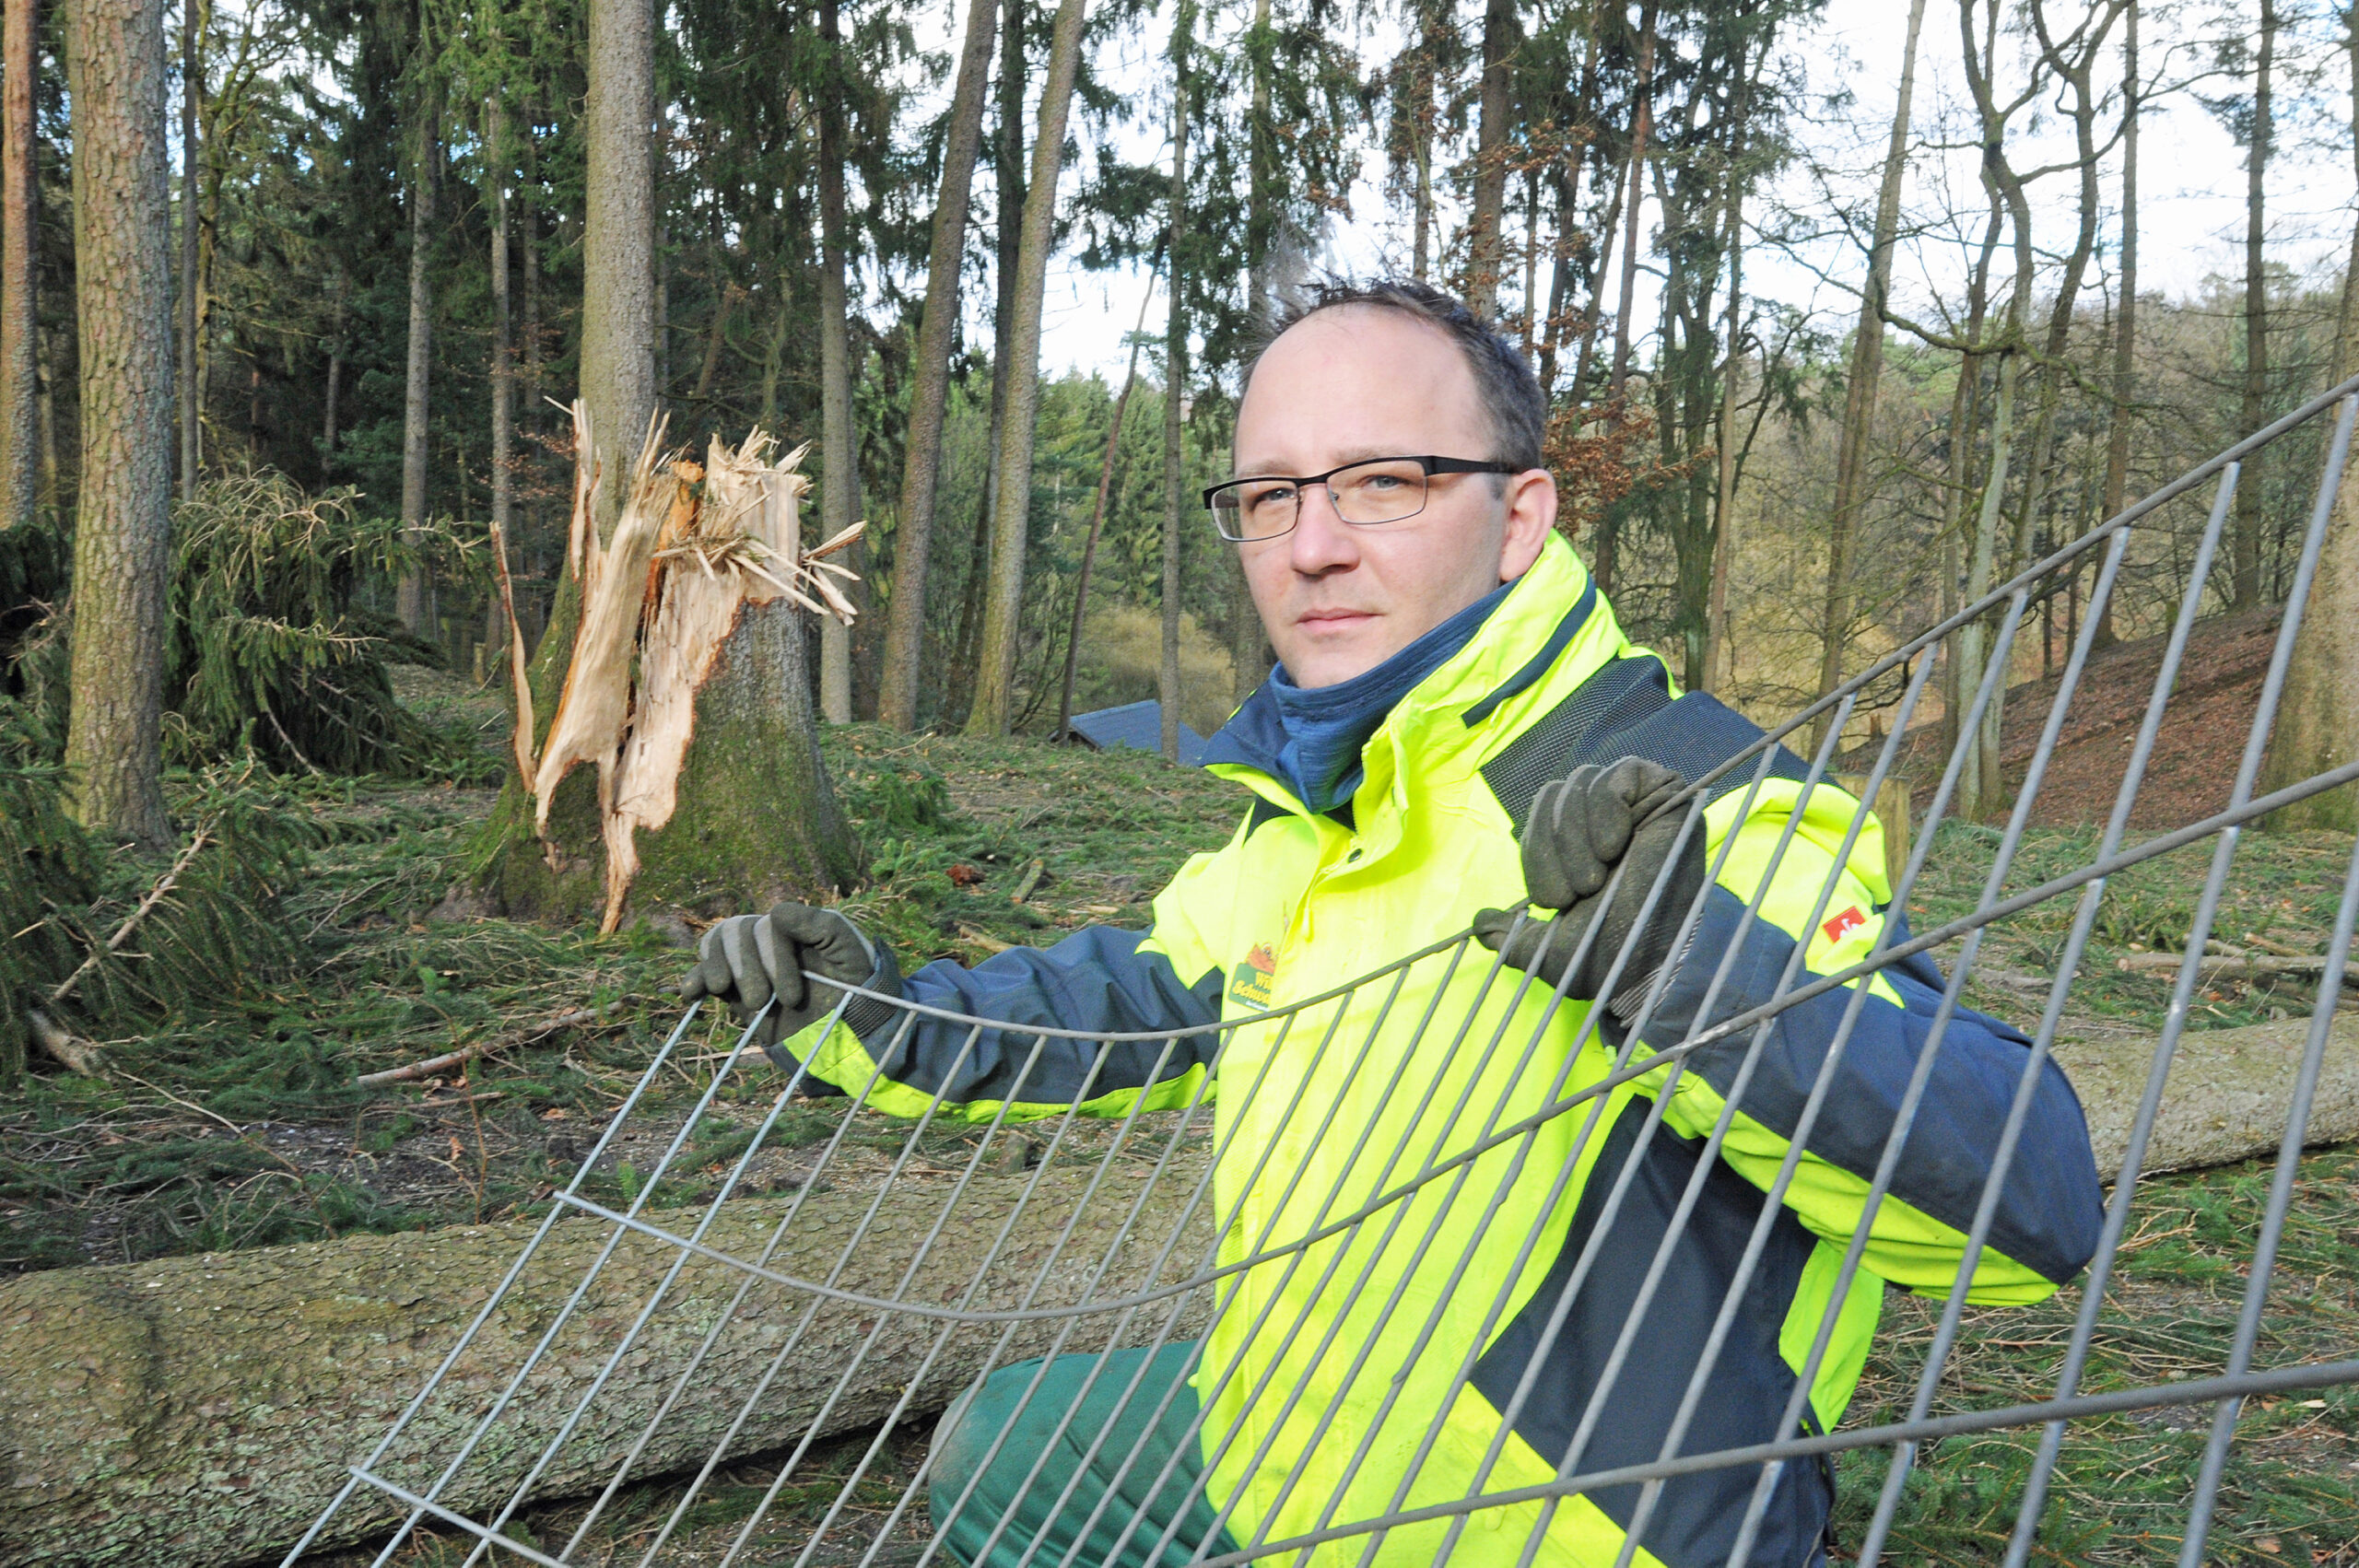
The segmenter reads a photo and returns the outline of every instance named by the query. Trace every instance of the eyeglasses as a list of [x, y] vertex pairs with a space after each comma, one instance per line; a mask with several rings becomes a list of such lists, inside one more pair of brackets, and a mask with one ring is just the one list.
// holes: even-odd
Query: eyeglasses
[[1304, 490], [1323, 485], [1340, 520], [1360, 527], [1401, 521], [1417, 514], [1426, 506], [1430, 477], [1438, 474], [1514, 474], [1524, 471], [1520, 464], [1426, 455], [1362, 460], [1316, 475], [1245, 477], [1205, 489], [1203, 497], [1222, 539], [1235, 544], [1279, 537], [1297, 526]]

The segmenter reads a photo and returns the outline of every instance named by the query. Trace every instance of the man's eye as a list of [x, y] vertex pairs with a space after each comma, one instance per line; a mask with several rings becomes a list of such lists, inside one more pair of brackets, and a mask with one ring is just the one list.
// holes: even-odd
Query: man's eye
[[1406, 482], [1402, 476], [1391, 474], [1378, 473], [1362, 476], [1354, 482], [1356, 487], [1377, 494], [1390, 494], [1406, 486]]
[[1258, 511], [1293, 505], [1297, 493], [1292, 486], [1273, 486], [1250, 487], [1244, 492], [1244, 506], [1248, 510]]

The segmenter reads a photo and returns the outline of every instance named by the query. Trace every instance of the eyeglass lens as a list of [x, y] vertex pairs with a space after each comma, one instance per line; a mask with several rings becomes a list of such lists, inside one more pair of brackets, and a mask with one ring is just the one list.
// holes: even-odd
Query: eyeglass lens
[[[1338, 470], [1324, 482], [1339, 517], [1346, 523], [1364, 525], [1403, 520], [1422, 509], [1426, 503], [1427, 480], [1421, 463], [1410, 459], [1379, 460]], [[1290, 531], [1298, 521], [1302, 488], [1284, 478], [1255, 478], [1225, 486], [1215, 496], [1213, 508], [1215, 521], [1224, 537], [1241, 542], [1272, 537]]]

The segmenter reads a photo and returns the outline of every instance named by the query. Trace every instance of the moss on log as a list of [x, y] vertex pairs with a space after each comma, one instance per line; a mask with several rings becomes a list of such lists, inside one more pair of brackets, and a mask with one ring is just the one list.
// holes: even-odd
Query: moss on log
[[[32, 1274], [0, 1286], [0, 1563], [244, 1563], [287, 1550], [447, 1355], [535, 1226], [519, 1223]], [[462, 1510], [497, 1510], [565, 1421], [679, 1253], [665, 1243], [628, 1234], [495, 1431], [443, 1496]], [[563, 1219], [442, 1386], [378, 1469], [413, 1491], [429, 1485], [549, 1327], [614, 1228], [595, 1219]], [[574, 1495], [604, 1484], [745, 1276], [710, 1259], [693, 1258], [534, 1492]], [[814, 1298], [766, 1282], [757, 1283], [633, 1471], [649, 1476], [702, 1462]], [[1009, 1306], [1038, 1284], [1038, 1305], [1077, 1302], [1144, 1182], [1119, 1169], [1098, 1189], [1053, 1266], [1050, 1258], [1086, 1178], [1050, 1171], [979, 1292], [979, 1305]], [[875, 1320], [872, 1311], [833, 1303], [821, 1307], [732, 1450], [742, 1454], [793, 1442], [810, 1426]], [[913, 1301], [956, 1302], [1027, 1182], [1012, 1176], [978, 1176], [906, 1293]], [[843, 1433], [884, 1419], [934, 1343], [940, 1320], [893, 1315], [822, 1431]], [[838, 1283], [858, 1293], [890, 1297], [949, 1193], [945, 1182], [894, 1191]], [[798, 1277], [824, 1278], [873, 1197], [849, 1190], [813, 1194], [769, 1267]], [[1135, 1290], [1180, 1223], [1194, 1175], [1175, 1165], [1150, 1194], [1094, 1295]], [[960, 1326], [926, 1374], [910, 1410], [937, 1411], [978, 1374], [1001, 1326]], [[706, 1244], [741, 1257], [757, 1254], [789, 1200], [759, 1198], [724, 1204]], [[381, 1536], [401, 1515], [393, 1500], [364, 1487], [338, 1513], [330, 1545]], [[1171, 1269], [1197, 1268], [1212, 1239], [1201, 1207]], [[1008, 1356], [1041, 1354], [1058, 1324], [1020, 1325]], [[690, 1225], [693, 1210], [656, 1217]]]

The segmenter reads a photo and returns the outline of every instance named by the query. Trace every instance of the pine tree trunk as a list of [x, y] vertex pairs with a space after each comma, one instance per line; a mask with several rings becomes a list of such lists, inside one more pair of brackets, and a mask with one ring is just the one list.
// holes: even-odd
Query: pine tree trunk
[[39, 65], [35, 0], [6, 0], [5, 21], [0, 21], [0, 532], [32, 525], [38, 506], [40, 476], [38, 333], [35, 257], [37, 253], [38, 187], [34, 78]]
[[[2287, 673], [2286, 685], [2270, 738], [2262, 789], [2273, 791], [2349, 761], [2359, 729], [2359, 465], [2346, 467]], [[2274, 826], [2319, 828], [2346, 834], [2359, 829], [2359, 787], [2346, 786], [2280, 811], [2267, 820]], [[2354, 225], [2340, 314], [2335, 379], [2359, 374], [2359, 225]], [[2352, 121], [2359, 125], [2359, 11], [2345, 14], [2345, 49], [2351, 71]]]
[[203, 84], [198, 3], [183, 0], [182, 123], [183, 167], [180, 263], [180, 454], [182, 499], [194, 497], [202, 462], [202, 409], [198, 385], [198, 345], [200, 324], [199, 122]]
[[[0, 1568], [61, 1562], [146, 1568], [219, 1568], [278, 1557], [310, 1527], [434, 1371], [536, 1226], [519, 1222], [110, 1267], [54, 1270], [0, 1282], [0, 1443], [11, 1456], [11, 1483], [0, 1496]], [[584, 1370], [603, 1364], [680, 1254], [660, 1241], [628, 1232], [560, 1328], [557, 1316], [614, 1228], [594, 1219], [561, 1219], [500, 1307], [374, 1472], [421, 1492], [441, 1472], [546, 1330], [557, 1338], [442, 1501], [462, 1510], [496, 1510], [513, 1491], [585, 1392]], [[1017, 1226], [985, 1270], [977, 1305], [1074, 1305], [1090, 1273], [1070, 1260], [1112, 1255], [1097, 1295], [1170, 1282], [1211, 1252], [1207, 1207], [1187, 1203], [1203, 1168], [1183, 1155], [1156, 1186], [1126, 1235], [1121, 1227], [1144, 1182], [1123, 1168], [1086, 1193], [1086, 1172], [1043, 1172]], [[592, 1492], [609, 1478], [721, 1318], [744, 1275], [702, 1257], [688, 1262], [580, 1427], [534, 1489], [543, 1499]], [[812, 1297], [764, 1282], [728, 1320], [630, 1473], [657, 1476], [701, 1463], [766, 1373]], [[957, 1328], [931, 1362], [941, 1327], [913, 1316], [888, 1324], [819, 1431], [827, 1436], [880, 1422], [923, 1367], [909, 1414], [936, 1412], [980, 1374], [1003, 1328], [989, 1323]], [[944, 1199], [908, 1185], [890, 1192], [833, 1284], [856, 1294], [957, 1301], [983, 1261], [969, 1248], [943, 1244], [903, 1280]], [[816, 1316], [730, 1447], [738, 1456], [792, 1445], [809, 1429], [872, 1328], [866, 1308], [827, 1304]], [[874, 1190], [815, 1190], [768, 1266], [796, 1278], [827, 1278], [866, 1214]], [[793, 1199], [758, 1198], [727, 1203], [702, 1244], [735, 1257], [757, 1257]], [[1029, 1178], [978, 1174], [959, 1199], [960, 1234], [989, 1237], [1008, 1223]], [[313, 1547], [350, 1546], [399, 1525], [400, 1504], [363, 1486]], [[1052, 1317], [1019, 1326], [1000, 1363], [1048, 1352], [1062, 1326]], [[1208, 1295], [1197, 1295], [1178, 1331], [1201, 1333]], [[1180, 1243], [1159, 1272], [1154, 1261], [1178, 1231]], [[1163, 1312], [1142, 1316], [1142, 1341]]]
[[[791, 603], [745, 603], [730, 623], [707, 675], [693, 683], [691, 738], [678, 762], [668, 814], [632, 837], [636, 873], [623, 878], [631, 907], [687, 907], [709, 916], [757, 907], [785, 895], [816, 896], [858, 873], [857, 847], [842, 819], [818, 755], [803, 628]], [[652, 118], [654, 21], [651, 0], [596, 0], [591, 13], [581, 363], [593, 451], [577, 451], [576, 464], [597, 463], [599, 497], [584, 525], [611, 545], [655, 404], [652, 179], [648, 140]], [[479, 845], [480, 880], [508, 913], [562, 923], [602, 915], [610, 925], [624, 907], [610, 883], [607, 801], [601, 798], [614, 758], [611, 746], [599, 767], [569, 766], [549, 790], [545, 837], [535, 826], [536, 800], [530, 782], [512, 773]], [[530, 673], [531, 755], [541, 758], [568, 689], [584, 616], [582, 548], [573, 549]]]
[[[845, 274], [846, 257], [841, 41], [837, 0], [818, 0], [823, 82], [818, 126], [818, 180], [822, 248], [818, 284], [823, 454], [820, 515], [821, 537], [832, 538], [851, 526], [860, 517], [857, 433], [854, 429]], [[834, 617], [821, 618], [821, 709], [827, 722], [840, 724], [852, 721], [851, 629]]]
[[[431, 107], [421, 112], [411, 184], [408, 320], [404, 418], [401, 515], [405, 532], [415, 541], [422, 538], [428, 506], [428, 426], [432, 335], [431, 242], [438, 138]], [[412, 633], [431, 637], [432, 626], [424, 574], [414, 568], [403, 574], [396, 586], [396, 614]]]
[[1495, 315], [1504, 259], [1504, 203], [1506, 187], [1508, 124], [1512, 112], [1510, 88], [1516, 15], [1514, 0], [1486, 0], [1482, 43], [1483, 67], [1469, 238], [1467, 304], [1485, 319]]
[[[2267, 297], [2265, 175], [2273, 143], [2272, 72], [2278, 19], [2274, 0], [2260, 0], [2258, 45], [2255, 61], [2253, 111], [2248, 142], [2244, 318], [2246, 347], [2239, 429], [2258, 429], [2266, 420], [2270, 368], [2270, 329]], [[2265, 523], [2259, 453], [2246, 467], [2237, 489], [2233, 536], [2231, 610], [2256, 609], [2263, 601], [2261, 565]]]
[[927, 579], [946, 412], [950, 357], [958, 322], [959, 281], [972, 181], [980, 147], [981, 122], [997, 8], [996, 0], [970, 0], [930, 241], [927, 287], [914, 355], [912, 392], [878, 718], [883, 723], [904, 731], [915, 729], [920, 668], [922, 661]]
[[[1906, 171], [1918, 49], [1927, 0], [1911, 0], [1897, 97], [1879, 193], [1861, 310], [1856, 330], [1838, 447], [1830, 526], [1818, 696], [1825, 696], [1838, 685], [1851, 619], [1852, 545], [1866, 498], [1865, 457], [1873, 424], [1883, 354], [1885, 316], [1903, 179]], [[1813, 751], [1824, 739], [1828, 715], [1822, 714], [1813, 726]]]
[[160, 718], [168, 621], [172, 395], [168, 170], [162, 131], [166, 118], [166, 56], [163, 0], [78, 0], [69, 10], [67, 33], [74, 122], [75, 248], [78, 286], [81, 462], [75, 544], [70, 721], [65, 761], [69, 776], [69, 808], [84, 826], [161, 847], [171, 837], [160, 787]]
[[1168, 290], [1163, 417], [1165, 495], [1160, 612], [1160, 652], [1157, 679], [1161, 751], [1168, 761], [1178, 763], [1181, 700], [1180, 635], [1182, 592], [1181, 532], [1190, 515], [1184, 500], [1184, 408], [1188, 357], [1188, 320], [1184, 303], [1186, 292], [1187, 172], [1191, 80], [1188, 54], [1196, 20], [1194, 0], [1181, 0], [1176, 11], [1170, 50], [1174, 78], [1173, 159], [1168, 201], [1166, 251], [1171, 261], [1171, 285]]
[[[490, 510], [496, 546], [504, 553], [512, 529], [514, 451], [513, 427], [515, 369], [510, 273], [509, 159], [505, 107], [496, 96], [486, 106], [486, 139], [490, 179], [490, 275], [492, 306], [490, 455]], [[487, 626], [485, 662], [488, 668], [506, 641], [499, 600], [494, 595]]]
[[1053, 29], [1048, 76], [1043, 85], [1018, 256], [1011, 355], [993, 492], [991, 568], [977, 658], [977, 689], [966, 727], [968, 734], [995, 735], [1006, 732], [1014, 714], [1014, 683], [1027, 551], [1033, 460], [1039, 391], [1039, 355], [1046, 276], [1066, 125], [1079, 55], [1086, 0], [1061, 0]]

